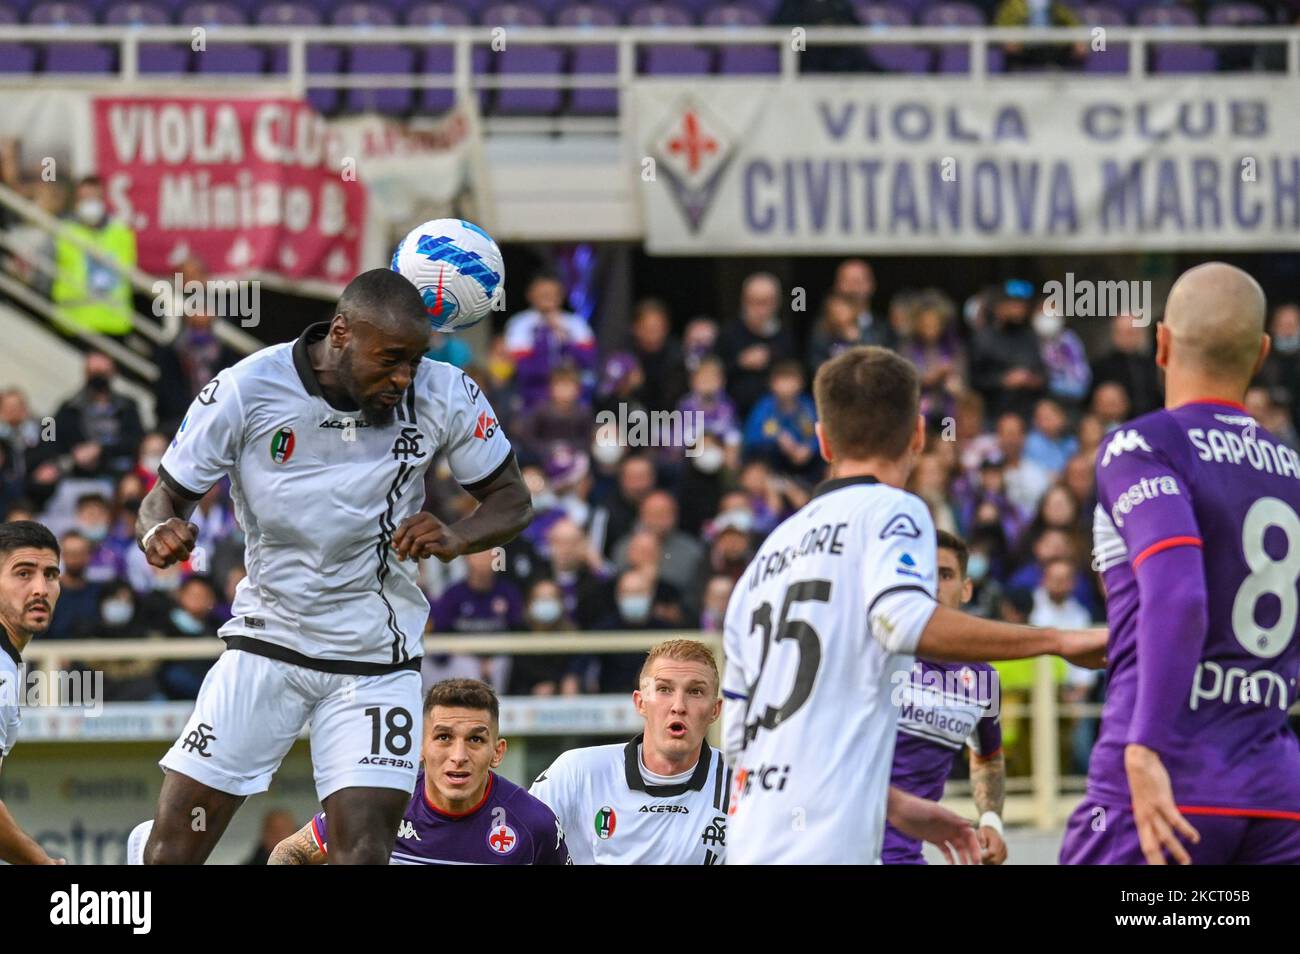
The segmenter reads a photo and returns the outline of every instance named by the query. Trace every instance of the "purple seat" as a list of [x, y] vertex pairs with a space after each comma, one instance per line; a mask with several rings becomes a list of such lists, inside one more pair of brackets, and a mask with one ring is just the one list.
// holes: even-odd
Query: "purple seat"
[[1255, 4], [1239, 2], [1231, 2], [1212, 7], [1208, 12], [1206, 22], [1208, 26], [1254, 26], [1267, 25], [1271, 22], [1266, 12]]
[[[1212, 48], [1196, 44], [1157, 44], [1150, 45], [1150, 67], [1153, 73], [1190, 73], [1215, 71], [1219, 59]], [[1136, 21], [1138, 26], [1172, 27], [1193, 27], [1199, 25], [1196, 15], [1186, 8], [1174, 6], [1147, 7], [1139, 12]]]
[[534, 6], [516, 3], [503, 3], [490, 6], [483, 10], [479, 19], [481, 25], [488, 27], [526, 27], [531, 28], [542, 27], [547, 24], [546, 17]]
[[40, 2], [28, 11], [27, 22], [31, 24], [46, 25], [59, 25], [78, 26], [95, 24], [95, 16], [87, 6], [79, 3], [49, 2]]
[[[1094, 50], [1089, 47], [1084, 60], [1084, 71], [1091, 73], [1127, 73], [1130, 61], [1129, 43], [1108, 43], [1106, 50]], [[1105, 4], [1087, 4], [1077, 8], [1076, 12], [1083, 24], [1087, 26], [1124, 26], [1127, 22], [1127, 18], [1123, 10], [1116, 6]]]
[[[889, 72], [922, 73], [931, 71], [934, 58], [933, 51], [920, 46], [892, 44], [886, 45], [867, 45], [866, 52], [878, 67]], [[861, 23], [875, 29], [884, 31], [894, 27], [912, 26], [912, 17], [902, 8], [890, 3], [863, 2], [855, 5], [855, 10]]]
[[758, 12], [749, 6], [738, 3], [727, 3], [709, 10], [703, 15], [702, 25], [712, 27], [721, 27], [740, 28], [765, 26], [765, 22]]
[[[926, 10], [920, 21], [922, 25], [948, 28], [954, 30], [966, 30], [986, 26], [986, 20], [983, 12], [972, 4], [956, 0], [952, 2], [940, 2]], [[970, 73], [970, 51], [966, 45], [945, 45], [936, 46], [936, 71], [942, 73]], [[996, 54], [1001, 58], [1001, 50], [990, 49], [990, 59]]]
[[[526, 45], [511, 45], [499, 54], [497, 75], [548, 74], [558, 76], [564, 72], [564, 53], [555, 47]], [[495, 112], [501, 115], [551, 115], [559, 112], [564, 92], [561, 88], [498, 89], [495, 104]]]
[[242, 9], [230, 3], [220, 2], [190, 3], [179, 11], [176, 23], [188, 26], [214, 26], [229, 25], [234, 26], [248, 24], [248, 17]]
[[[753, 45], [721, 44], [718, 49], [717, 71], [721, 74], [778, 74], [780, 70], [780, 51], [775, 45]], [[761, 16], [752, 8], [735, 3], [729, 3], [706, 12], [703, 22], [704, 26], [743, 30], [766, 25]]]
[[[415, 65], [415, 54], [410, 48], [392, 45], [363, 45], [350, 48], [348, 52], [348, 71], [357, 74], [387, 74], [411, 76]], [[387, 88], [351, 89], [347, 91], [346, 104], [348, 110], [389, 114], [405, 114], [411, 110], [414, 100], [414, 87], [401, 88]]]
[[411, 26], [419, 26], [433, 28], [449, 28], [469, 26], [471, 22], [471, 17], [458, 6], [448, 3], [431, 2], [418, 4], [407, 12], [406, 23]]
[[[658, 75], [695, 75], [711, 73], [712, 55], [710, 51], [702, 48], [680, 45], [653, 45], [642, 48], [640, 72]], [[694, 21], [689, 12], [673, 4], [655, 3], [638, 6], [632, 10], [628, 18], [628, 25], [661, 29], [669, 29], [694, 25]]]
[[45, 49], [43, 72], [50, 73], [99, 74], [113, 72], [115, 57], [113, 49], [93, 44], [81, 43], [49, 44]]
[[196, 72], [203, 74], [222, 75], [260, 75], [265, 72], [267, 61], [266, 51], [261, 48], [244, 44], [222, 43], [209, 42], [207, 50], [195, 53], [194, 58]]
[[9, 24], [16, 24], [20, 21], [17, 12], [11, 7], [0, 5], [0, 25]]
[[[606, 75], [611, 78], [610, 88], [576, 88], [571, 90], [567, 112], [578, 115], [612, 115], [617, 113], [617, 82], [618, 54], [615, 45], [577, 45], [570, 50], [570, 72], [576, 76], [590, 77]], [[560, 27], [595, 28], [609, 28], [619, 25], [619, 19], [615, 12], [605, 7], [587, 3], [569, 5], [558, 12], [555, 23]]]
[[282, 26], [316, 26], [321, 24], [322, 19], [318, 10], [304, 3], [290, 2], [281, 2], [268, 5], [258, 12], [256, 19], [257, 25]]
[[154, 3], [134, 2], [113, 4], [105, 12], [103, 21], [106, 25], [157, 26], [170, 25], [171, 21], [167, 11], [162, 7]]
[[694, 24], [694, 19], [688, 11], [676, 5], [665, 3], [653, 3], [638, 6], [632, 10], [628, 19], [628, 24], [634, 26], [664, 28], [671, 27], [690, 26]]
[[[342, 66], [343, 60], [342, 52], [338, 47], [320, 44], [308, 44], [306, 52], [306, 68], [309, 75], [313, 73], [335, 74], [343, 72]], [[338, 87], [308, 87], [307, 93], [307, 101], [320, 113], [331, 113], [337, 108], [342, 96]], [[288, 73], [288, 46], [274, 45], [269, 50], [269, 73], [278, 74]]]
[[35, 73], [36, 53], [32, 47], [26, 45], [10, 43], [0, 43], [0, 73]]
[[336, 26], [348, 26], [361, 28], [388, 27], [397, 25], [397, 18], [390, 10], [376, 4], [361, 2], [345, 3], [336, 10], [331, 18], [331, 23]]

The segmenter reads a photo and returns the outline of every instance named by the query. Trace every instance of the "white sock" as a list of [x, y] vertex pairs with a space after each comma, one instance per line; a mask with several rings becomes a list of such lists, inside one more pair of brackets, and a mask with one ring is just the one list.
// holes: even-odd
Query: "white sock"
[[144, 865], [144, 851], [154, 823], [152, 819], [138, 824], [132, 831], [128, 839], [126, 861], [127, 865]]

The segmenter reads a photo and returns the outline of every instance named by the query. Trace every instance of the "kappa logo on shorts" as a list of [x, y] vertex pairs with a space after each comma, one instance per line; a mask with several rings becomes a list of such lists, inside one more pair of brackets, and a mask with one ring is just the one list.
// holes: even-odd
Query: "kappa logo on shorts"
[[912, 539], [920, 538], [921, 532], [913, 519], [907, 514], [901, 513], [893, 516], [887, 523], [878, 538], [883, 540], [893, 536], [900, 536]]
[[518, 839], [514, 830], [507, 825], [501, 824], [492, 827], [489, 831], [486, 839], [489, 847], [494, 852], [500, 855], [508, 855], [517, 847]]
[[212, 754], [207, 749], [209, 743], [215, 741], [216, 737], [213, 733], [213, 726], [206, 723], [201, 723], [189, 732], [181, 746], [188, 751], [194, 752], [203, 757], [210, 758]]

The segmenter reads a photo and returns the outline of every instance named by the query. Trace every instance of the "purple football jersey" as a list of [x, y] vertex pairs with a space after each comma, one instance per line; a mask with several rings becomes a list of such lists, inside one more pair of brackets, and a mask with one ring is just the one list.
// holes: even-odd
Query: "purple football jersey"
[[[916, 659], [906, 683], [894, 686], [893, 691], [899, 710], [898, 732], [895, 744], [890, 785], [927, 800], [939, 800], [958, 754], [967, 743], [978, 756], [993, 757], [1002, 747], [996, 670], [984, 663], [940, 663]], [[924, 864], [920, 843], [887, 823], [882, 844], [882, 861], [886, 864]]]
[[[490, 773], [487, 789], [480, 803], [466, 813], [454, 815], [438, 810], [427, 799], [422, 770], [399, 830], [389, 864], [411, 865], [468, 864], [515, 864], [562, 865], [571, 863], [560, 824], [549, 807], [522, 788], [495, 773]], [[313, 817], [312, 832], [319, 849], [328, 853], [328, 830], [325, 812]]]
[[1294, 700], [1300, 661], [1300, 641], [1294, 639], [1300, 605], [1300, 458], [1235, 403], [1204, 400], [1139, 417], [1109, 435], [1098, 450], [1093, 560], [1105, 583], [1110, 632], [1108, 686], [1098, 742], [1092, 752], [1088, 786], [1090, 800], [1124, 806], [1130, 802], [1124, 763], [1124, 745], [1137, 742], [1156, 750], [1169, 773], [1176, 802], [1185, 814], [1241, 815], [1300, 820], [1300, 744], [1287, 726], [1287, 710]]

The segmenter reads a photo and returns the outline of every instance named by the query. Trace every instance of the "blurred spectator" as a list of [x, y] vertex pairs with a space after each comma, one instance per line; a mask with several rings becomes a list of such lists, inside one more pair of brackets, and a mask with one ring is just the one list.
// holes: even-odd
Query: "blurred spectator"
[[[1080, 549], [1078, 536], [1074, 532], [1054, 527], [1045, 527], [1037, 537], [1030, 540], [1032, 559], [1014, 572], [1006, 581], [1006, 589], [1032, 591], [1041, 585], [1046, 566], [1054, 560], [1065, 560], [1075, 567], [1079, 565]], [[1090, 578], [1076, 572], [1074, 576], [1074, 588], [1072, 594], [1077, 602], [1090, 612], [1096, 611], [1099, 606]]]
[[517, 445], [533, 460], [546, 461], [558, 445], [564, 445], [571, 453], [586, 452], [592, 443], [594, 421], [591, 408], [581, 400], [582, 390], [581, 377], [575, 368], [565, 366], [552, 371], [547, 397], [543, 402], [529, 410], [522, 412], [513, 431]]
[[1145, 327], [1135, 325], [1130, 315], [1119, 315], [1112, 322], [1110, 347], [1092, 363], [1092, 383], [1094, 391], [1106, 382], [1115, 382], [1121, 385], [1128, 397], [1132, 416], [1142, 416], [1163, 406], [1162, 389], [1156, 367], [1149, 352]]
[[972, 384], [984, 398], [988, 409], [996, 413], [1015, 411], [1027, 416], [1045, 388], [1046, 378], [1038, 338], [1028, 323], [1028, 300], [1018, 282], [1007, 282], [1008, 287], [994, 298], [992, 308], [993, 322], [977, 334], [972, 345], [971, 370]]
[[797, 361], [783, 360], [773, 366], [770, 377], [770, 393], [759, 400], [745, 422], [744, 449], [746, 456], [764, 460], [779, 474], [815, 479], [823, 469], [815, 431], [816, 409], [813, 399], [804, 390], [804, 370]]
[[1041, 355], [1047, 377], [1047, 394], [1075, 409], [1087, 394], [1091, 380], [1091, 372], [1083, 342], [1075, 332], [1067, 328], [1064, 317], [1051, 310], [1044, 300], [1032, 320], [1032, 327], [1039, 340]]
[[1089, 521], [1096, 504], [1095, 491], [1095, 473], [1093, 458], [1082, 453], [1072, 457], [1065, 467], [1063, 478], [1065, 484], [1080, 503], [1085, 520]]
[[[1029, 618], [1030, 625], [1068, 629], [1086, 628], [1092, 624], [1091, 616], [1072, 594], [1076, 584], [1076, 566], [1068, 559], [1054, 559], [1045, 566], [1041, 585], [1034, 590], [1034, 606]], [[1077, 719], [1071, 733], [1071, 767], [1074, 774], [1087, 774], [1089, 755], [1096, 736], [1097, 719]], [[1066, 682], [1062, 692], [1062, 701], [1069, 703], [1085, 702], [1097, 681], [1098, 672], [1067, 664]]]
[[873, 313], [872, 302], [876, 289], [876, 279], [871, 265], [863, 259], [846, 259], [837, 267], [831, 293], [847, 298], [853, 304], [861, 334], [861, 344], [894, 347], [898, 344], [890, 324]]
[[1040, 538], [1043, 533], [1050, 529], [1060, 530], [1069, 535], [1072, 541], [1071, 550], [1075, 553], [1081, 553], [1088, 548], [1084, 545], [1090, 536], [1092, 515], [1088, 513], [1086, 525], [1079, 500], [1065, 484], [1055, 484], [1044, 494], [1033, 518], [1023, 534], [1020, 550], [1021, 560], [1026, 561], [1032, 558], [1032, 543]]
[[638, 517], [641, 503], [656, 485], [656, 474], [653, 461], [641, 452], [627, 455], [620, 463], [617, 486], [610, 498], [595, 508], [589, 528], [593, 545], [607, 558], [612, 557], [614, 546], [631, 531]]
[[[773, 24], [803, 27], [855, 26], [861, 24], [851, 0], [782, 0], [771, 20]], [[814, 45], [801, 52], [800, 71], [808, 73], [844, 72], [856, 73], [881, 71], [861, 47], [849, 45]]]
[[[127, 335], [133, 328], [132, 284], [129, 276], [116, 271], [103, 258], [125, 270], [135, 269], [137, 262], [135, 233], [126, 223], [110, 218], [103, 185], [97, 177], [91, 176], [81, 180], [75, 188], [72, 218], [65, 221], [66, 235], [55, 240], [55, 258], [58, 270], [50, 295], [57, 306], [56, 325], [66, 332], [76, 329], [117, 336]], [[97, 249], [97, 255], [89, 254], [69, 236], [74, 236]]]
[[[218, 372], [238, 362], [241, 356], [218, 339], [213, 329], [215, 316], [206, 313], [202, 302], [198, 302], [198, 313], [186, 314], [196, 310], [191, 300], [171, 306], [184, 315], [182, 329], [170, 344], [156, 346], [154, 356], [160, 374], [154, 385], [157, 430], [172, 434], [178, 427], [193, 400], [216, 376]], [[179, 267], [183, 283], [196, 282], [205, 283], [210, 279], [205, 267], [197, 258], [190, 258]]]
[[586, 629], [598, 611], [596, 596], [608, 579], [603, 560], [591, 545], [587, 536], [578, 524], [566, 517], [553, 523], [546, 534], [549, 553], [549, 573], [545, 577], [561, 592], [563, 615]]
[[[514, 632], [524, 629], [523, 598], [515, 584], [495, 568], [499, 555], [494, 548], [463, 556], [467, 574], [463, 580], [448, 587], [431, 608], [433, 630], [436, 635]], [[500, 690], [505, 689], [507, 657], [482, 657], [478, 662], [477, 678], [487, 682]]]
[[[614, 588], [614, 599], [612, 607], [596, 621], [594, 628], [600, 631], [636, 631], [673, 629], [675, 624], [658, 621], [652, 614], [656, 582], [651, 573], [636, 569], [628, 569], [619, 575]], [[602, 693], [626, 693], [636, 688], [637, 678], [645, 658], [645, 652], [599, 654], [596, 658], [598, 673], [598, 691]]]
[[999, 454], [983, 460], [974, 476], [965, 474], [954, 483], [953, 496], [961, 508], [961, 524], [967, 528], [967, 536], [972, 537], [983, 531], [986, 536], [995, 537], [1001, 542], [997, 549], [997, 556], [1001, 557], [1007, 548], [1017, 540], [1028, 518], [1007, 496], [1003, 461]]
[[704, 598], [699, 623], [700, 629], [707, 633], [721, 634], [726, 611], [733, 588], [733, 581], [726, 576], [717, 575], [709, 579], [704, 591]]
[[1252, 387], [1247, 391], [1244, 404], [1249, 414], [1284, 444], [1295, 450], [1300, 444], [1289, 405], [1282, 400], [1288, 394], [1280, 387], [1275, 394], [1262, 387]]
[[[666, 491], [656, 490], [648, 494], [642, 501], [636, 530], [649, 532], [657, 538], [661, 550], [658, 568], [660, 577], [680, 591], [686, 604], [684, 608], [687, 615], [694, 615], [693, 608], [698, 605], [699, 592], [702, 582], [700, 575], [706, 553], [698, 540], [678, 529], [678, 509], [676, 499]], [[630, 536], [615, 545], [614, 560], [621, 566], [627, 565], [627, 553]]]
[[735, 447], [726, 448], [715, 435], [706, 432], [697, 444], [697, 452], [687, 456], [685, 466], [681, 469], [675, 487], [677, 499], [680, 503], [679, 526], [686, 533], [697, 538], [701, 533], [704, 523], [716, 515], [728, 477], [727, 457], [739, 450]]
[[48, 639], [72, 638], [94, 626], [99, 617], [100, 584], [91, 582], [87, 575], [92, 554], [91, 543], [79, 532], [71, 531], [64, 534], [61, 540], [62, 571], [61, 578], [61, 592], [51, 624], [44, 637]]
[[14, 387], [0, 391], [0, 442], [4, 443], [5, 459], [5, 477], [25, 483], [28, 467], [29, 452], [42, 442], [42, 425], [30, 412], [26, 397], [21, 389]]
[[[661, 569], [664, 563], [662, 546], [658, 537], [649, 530], [642, 530], [632, 534], [627, 546], [622, 570], [637, 570], [650, 578], [652, 595], [650, 616], [655, 622], [670, 626], [684, 626], [688, 624], [688, 616], [693, 616], [695, 610], [686, 608], [681, 590], [662, 576]], [[606, 611], [613, 595], [613, 587], [608, 587], [602, 603]]]
[[85, 382], [80, 390], [60, 406], [55, 416], [56, 438], [52, 445], [55, 453], [70, 456], [71, 462], [63, 467], [65, 473], [70, 469], [82, 474], [115, 476], [131, 469], [144, 432], [135, 400], [112, 390], [117, 368], [112, 359], [100, 352], [90, 352], [85, 359]]
[[922, 397], [921, 410], [931, 424], [936, 425], [953, 413], [956, 396], [961, 393], [966, 375], [966, 359], [964, 349], [953, 331], [952, 322], [955, 313], [952, 301], [940, 292], [928, 291], [918, 298], [911, 337], [900, 346], [900, 353], [914, 363], [921, 375]]
[[714, 356], [719, 334], [717, 322], [706, 316], [698, 316], [687, 323], [683, 338], [684, 365], [688, 372], [693, 372], [706, 357]]
[[216, 610], [218, 618], [228, 619], [233, 616], [232, 607], [238, 592], [238, 586], [247, 576], [246, 567], [241, 564], [229, 568], [217, 578], [222, 581], [221, 601]]
[[77, 500], [75, 515], [75, 530], [89, 543], [90, 553], [86, 571], [86, 578], [90, 583], [103, 584], [124, 576], [124, 567], [119, 565], [116, 552], [106, 545], [112, 529], [112, 510], [108, 500], [102, 494], [85, 494]]
[[932, 516], [936, 529], [955, 534], [959, 532], [959, 523], [948, 493], [949, 477], [948, 471], [941, 458], [934, 454], [923, 454], [918, 460], [912, 475], [911, 491], [925, 503]]
[[635, 356], [627, 352], [617, 352], [605, 359], [602, 365], [596, 389], [595, 410], [599, 413], [609, 413], [622, 420], [632, 420], [638, 415], [645, 415], [648, 411], [640, 396], [645, 378], [639, 363]]
[[565, 290], [560, 280], [552, 274], [545, 273], [535, 276], [527, 287], [526, 295], [530, 308], [511, 317], [505, 327], [504, 338], [515, 367], [516, 402], [519, 408], [531, 407], [543, 399], [548, 389], [551, 372], [557, 367], [567, 364], [576, 368], [582, 376], [584, 396], [590, 400], [595, 385], [596, 343], [590, 328], [582, 318], [563, 309]]
[[753, 555], [753, 544], [751, 536], [752, 518], [744, 511], [723, 511], [706, 529], [706, 539], [710, 546], [709, 564], [712, 574], [723, 576], [735, 583], [744, 573]]
[[[7, 270], [44, 295], [48, 295], [53, 279], [47, 267], [38, 263], [37, 258], [54, 261], [54, 242], [46, 230], [0, 206], [0, 228], [5, 232], [10, 248], [0, 250], [0, 261]], [[66, 213], [67, 191], [62, 182], [24, 176], [21, 162], [20, 143], [15, 137], [0, 138], [0, 181], [36, 205], [49, 216], [59, 219]]]
[[[85, 638], [106, 639], [141, 638], [146, 635], [140, 617], [137, 597], [131, 586], [123, 581], [106, 584], [101, 591], [98, 603], [98, 618], [88, 622], [79, 636]], [[160, 663], [151, 659], [96, 661], [93, 667], [104, 672], [104, 701], [153, 701], [163, 699], [157, 676]]]
[[169, 444], [169, 438], [160, 432], [152, 431], [144, 435], [140, 442], [133, 472], [141, 479], [143, 488], [146, 493], [151, 490], [157, 479], [158, 468]]
[[921, 296], [913, 290], [905, 290], [897, 293], [890, 299], [887, 316], [893, 347], [897, 348], [909, 340], [913, 334], [917, 310]]
[[821, 317], [812, 335], [807, 360], [808, 367], [815, 371], [821, 364], [849, 348], [865, 344], [859, 323], [856, 305], [847, 296], [832, 293], [823, 301]]
[[[1078, 26], [1081, 21], [1071, 8], [1059, 0], [1003, 0], [993, 17], [993, 25], [1001, 27], [1063, 27]], [[1006, 71], [1010, 72], [1042, 69], [1046, 67], [1073, 68], [1079, 66], [1087, 51], [1086, 43], [1027, 46], [1021, 42], [1003, 44]]]
[[747, 277], [742, 285], [739, 317], [724, 328], [719, 338], [717, 350], [725, 365], [730, 395], [735, 402], [738, 414], [746, 417], [767, 388], [770, 369], [779, 359], [796, 354], [792, 337], [781, 321], [782, 290], [779, 280], [771, 273], [757, 272]]
[[730, 453], [732, 467], [739, 462], [738, 450], [741, 442], [740, 426], [734, 405], [725, 390], [725, 370], [721, 361], [713, 356], [705, 356], [697, 365], [690, 378], [691, 388], [678, 402], [676, 409], [684, 415], [698, 415], [704, 433], [714, 435]]
[[1003, 470], [1006, 496], [1026, 517], [1034, 512], [1041, 497], [1051, 482], [1051, 474], [1025, 456], [1026, 432], [1024, 419], [1020, 415], [1009, 412], [1001, 415], [997, 422], [997, 435], [999, 450], [1003, 458]]
[[[449, 364], [462, 369], [468, 369], [473, 359], [473, 354], [469, 346], [454, 334], [432, 331], [429, 350], [424, 355], [432, 360]], [[493, 401], [493, 407], [498, 406]]]
[[[572, 660], [568, 654], [530, 654], [518, 654], [513, 657], [508, 685], [508, 694], [546, 696], [559, 694], [574, 695], [580, 691], [579, 679], [572, 671]], [[529, 590], [525, 613], [526, 628], [531, 632], [544, 633], [565, 632], [573, 629], [572, 619], [565, 609], [564, 598], [556, 583], [546, 579], [538, 579]]]
[[271, 853], [281, 841], [295, 834], [300, 827], [292, 815], [287, 809], [271, 809], [263, 817], [258, 843], [242, 864], [246, 866], [267, 864]]
[[[166, 637], [190, 639], [215, 636], [222, 622], [215, 617], [217, 595], [214, 585], [207, 577], [194, 575], [184, 579], [170, 596], [157, 602], [157, 627]], [[159, 671], [159, 682], [166, 698], [174, 700], [191, 700], [196, 698], [200, 685], [215, 660], [205, 659], [190, 661], [172, 661], [163, 663]]]
[[[197, 541], [206, 553], [206, 558], [210, 559], [218, 546], [237, 529], [234, 514], [226, 499], [225, 480], [223, 479], [209, 489], [199, 501], [189, 520], [197, 526], [199, 530]], [[197, 572], [205, 573], [209, 571], [202, 567], [196, 567]]]
[[[750, 518], [752, 531], [764, 537], [787, 516], [806, 502], [810, 494], [796, 483], [783, 476], [775, 474], [763, 459], [748, 461], [740, 473], [738, 490], [742, 493], [742, 504]], [[731, 508], [724, 498], [719, 514]]]
[[1069, 422], [1064, 410], [1058, 402], [1051, 398], [1044, 398], [1034, 407], [1033, 428], [1025, 440], [1024, 457], [1049, 473], [1055, 474], [1063, 471], [1068, 461], [1078, 450], [1079, 440], [1068, 431]]
[[1080, 418], [1077, 427], [1080, 453], [1092, 460], [1106, 435], [1107, 431], [1100, 418], [1092, 413], [1087, 413]]
[[671, 333], [671, 324], [667, 304], [659, 299], [644, 299], [636, 304], [631, 329], [631, 348], [645, 377], [639, 393], [643, 402], [650, 410], [666, 410], [672, 408], [685, 390], [685, 371], [682, 349]]
[[1108, 434], [1132, 417], [1129, 395], [1121, 384], [1112, 381], [1100, 384], [1093, 392], [1090, 410], [1100, 423], [1104, 433]]
[[957, 397], [955, 405], [954, 434], [959, 450], [959, 460], [962, 471], [969, 473], [975, 471], [983, 461], [999, 454], [996, 435], [985, 432], [984, 401], [977, 391], [967, 390]]
[[[1289, 413], [1294, 420], [1300, 413], [1300, 306], [1291, 301], [1275, 306], [1270, 317], [1269, 332], [1271, 339], [1271, 349], [1255, 381], [1275, 394], [1280, 390], [1285, 392]], [[4, 405], [0, 402], [0, 417]]]

